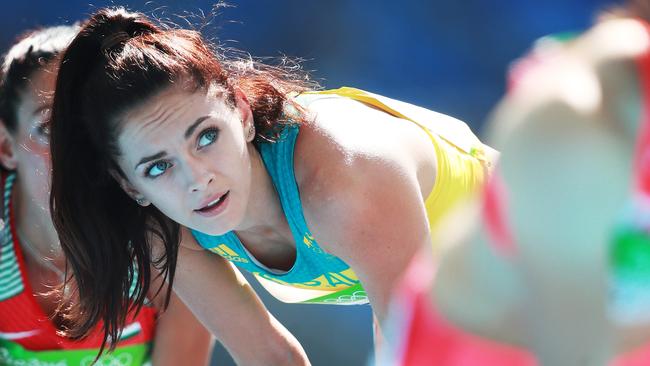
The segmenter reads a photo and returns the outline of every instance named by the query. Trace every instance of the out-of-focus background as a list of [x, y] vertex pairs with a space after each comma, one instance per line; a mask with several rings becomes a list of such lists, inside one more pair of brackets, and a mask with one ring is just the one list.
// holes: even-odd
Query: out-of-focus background
[[[239, 48], [256, 56], [285, 56], [305, 58], [304, 66], [325, 87], [353, 86], [423, 106], [464, 120], [479, 134], [485, 118], [504, 91], [507, 66], [525, 51], [535, 39], [547, 34], [585, 29], [599, 12], [622, 2], [611, 0], [549, 0], [542, 2], [515, 0], [447, 0], [411, 1], [345, 0], [313, 1], [283, 0], [230, 0], [231, 7], [223, 9], [204, 30], [206, 36], [215, 38], [226, 46]], [[371, 314], [368, 306], [349, 306], [289, 305], [279, 303], [260, 290], [262, 297], [270, 309], [302, 343], [314, 365], [364, 365], [372, 345]], [[19, 33], [33, 27], [69, 23], [82, 19], [102, 6], [121, 5], [184, 25], [181, 16], [198, 26], [201, 21], [196, 15], [211, 13], [215, 1], [205, 0], [164, 1], [74, 0], [65, 1], [3, 0], [0, 4], [0, 50], [4, 53]], [[233, 365], [226, 352], [217, 346], [212, 365]]]

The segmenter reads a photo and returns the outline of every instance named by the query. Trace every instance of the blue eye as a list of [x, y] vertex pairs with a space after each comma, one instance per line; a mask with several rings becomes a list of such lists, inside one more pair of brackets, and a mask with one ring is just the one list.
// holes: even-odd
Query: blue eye
[[151, 178], [155, 178], [163, 174], [167, 169], [171, 167], [171, 163], [164, 161], [159, 161], [150, 165], [147, 169], [145, 173], [146, 176]]
[[46, 137], [46, 138], [49, 137], [50, 133], [50, 125], [49, 121], [42, 123], [37, 126], [37, 131], [39, 134], [40, 135]]
[[49, 145], [50, 131], [50, 125], [48, 121], [43, 123], [38, 123], [29, 134], [30, 140], [37, 142], [43, 145]]
[[214, 128], [204, 130], [199, 137], [198, 145], [199, 147], [203, 147], [212, 144], [217, 139], [218, 135], [218, 130]]

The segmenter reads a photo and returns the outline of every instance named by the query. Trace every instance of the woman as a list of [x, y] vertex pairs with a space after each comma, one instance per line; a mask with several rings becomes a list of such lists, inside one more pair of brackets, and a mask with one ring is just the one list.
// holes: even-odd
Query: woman
[[[392, 287], [415, 251], [431, 244], [429, 234], [439, 217], [460, 198], [472, 193], [486, 177], [488, 151], [462, 122], [407, 104], [349, 88], [317, 93], [303, 76], [241, 60], [230, 60], [214, 53], [197, 32], [161, 28], [142, 15], [117, 9], [95, 13], [64, 55], [54, 98], [52, 140], [53, 167], [52, 212], [66, 255], [79, 282], [80, 311], [72, 314], [75, 324], [70, 333], [81, 336], [101, 320], [110, 336], [121, 326], [129, 272], [136, 270], [147, 280], [152, 261], [199, 318], [226, 346], [238, 362], [246, 364], [307, 363], [301, 347], [266, 311], [227, 260], [253, 273], [270, 292], [283, 301], [313, 303], [371, 303], [378, 320], [383, 320]], [[141, 294], [150, 288], [146, 280], [140, 284]], [[141, 305], [142, 295], [131, 299]], [[101, 267], [109, 259], [111, 268]]]
[[[620, 365], [647, 365], [650, 361], [648, 324], [650, 299], [648, 212], [649, 175], [647, 163], [650, 91], [650, 1], [629, 1], [624, 12], [604, 18], [578, 38], [542, 44], [514, 70], [512, 89], [492, 115], [491, 133], [501, 153], [499, 164], [489, 182], [482, 207], [463, 211], [472, 212], [477, 222], [470, 231], [467, 226], [435, 236], [447, 244], [435, 266], [437, 273], [423, 271], [423, 265], [414, 265], [412, 272], [421, 274], [418, 280], [406, 279], [397, 305], [395, 315], [409, 320], [396, 327], [402, 342], [389, 364], [412, 364], [413, 360], [442, 365], [448, 360], [504, 365], [557, 364]], [[427, 276], [431, 286], [416, 286]], [[445, 340], [445, 349], [431, 346]], [[473, 304], [482, 304], [479, 312]]]
[[[11, 364], [40, 362], [88, 365], [97, 357], [105, 339], [99, 326], [94, 328], [86, 339], [76, 340], [60, 336], [56, 330], [69, 326], [67, 319], [56, 315], [59, 307], [75, 307], [74, 303], [61, 303], [62, 294], [56, 290], [64, 283], [66, 269], [65, 260], [49, 214], [50, 157], [49, 144], [49, 115], [60, 54], [79, 31], [80, 26], [59, 26], [29, 32], [9, 50], [4, 59], [0, 84], [0, 156], [3, 199], [0, 203], [2, 220], [0, 264], [0, 364]], [[120, 342], [114, 342], [115, 352], [102, 356], [103, 362], [133, 365], [153, 364], [158, 365], [175, 365], [180, 364], [205, 365], [209, 359], [211, 344], [210, 335], [175, 296], [164, 313], [155, 309], [162, 304], [146, 304], [139, 313], [129, 312], [121, 331]], [[75, 283], [75, 278], [68, 280], [68, 285]]]

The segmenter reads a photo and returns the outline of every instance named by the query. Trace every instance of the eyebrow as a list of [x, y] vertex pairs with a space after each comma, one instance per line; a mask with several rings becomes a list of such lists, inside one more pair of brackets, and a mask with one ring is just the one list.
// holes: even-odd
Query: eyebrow
[[199, 117], [195, 122], [188, 127], [184, 135], [185, 139], [189, 138], [200, 124], [207, 119], [211, 117], [209, 115], [207, 116]]
[[150, 161], [158, 159], [166, 155], [166, 151], [162, 151], [155, 154], [148, 156], [144, 157], [136, 164], [135, 168], [136, 168], [141, 165]]
[[[207, 115], [205, 116], [199, 117], [196, 121], [189, 126], [184, 134], [185, 139], [189, 138], [200, 124], [211, 116]], [[162, 151], [155, 154], [148, 156], [144, 157], [136, 164], [135, 168], [141, 165], [150, 161], [158, 159], [166, 155], [166, 151]]]

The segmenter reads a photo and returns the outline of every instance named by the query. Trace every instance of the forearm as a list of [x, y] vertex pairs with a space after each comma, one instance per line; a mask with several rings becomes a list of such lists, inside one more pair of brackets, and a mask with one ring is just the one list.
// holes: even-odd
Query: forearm
[[272, 316], [269, 313], [269, 322], [268, 329], [265, 330], [261, 327], [255, 336], [248, 338], [249, 342], [230, 342], [231, 346], [226, 345], [226, 347], [235, 361], [237, 365], [248, 366], [264, 366], [268, 365], [289, 366], [305, 366], [310, 365], [307, 355], [301, 345], [289, 331]]
[[208, 331], [196, 318], [175, 294], [172, 294], [168, 308], [159, 312], [152, 354], [152, 363], [156, 366], [177, 365], [181, 364], [190, 365], [204, 366], [209, 364], [214, 343], [214, 339]]
[[207, 331], [203, 330], [193, 334], [184, 334], [180, 337], [176, 337], [173, 343], [169, 342], [162, 342], [157, 338], [153, 346], [152, 359], [152, 366], [159, 366], [190, 365], [205, 366], [210, 364], [212, 350], [214, 343], [214, 339]]
[[224, 346], [239, 365], [308, 365], [309, 361], [304, 351], [298, 342], [266, 309], [261, 301], [241, 274], [221, 257], [204, 251], [198, 252], [180, 248], [177, 274], [174, 284], [174, 289], [180, 298], [184, 301], [199, 320]]

